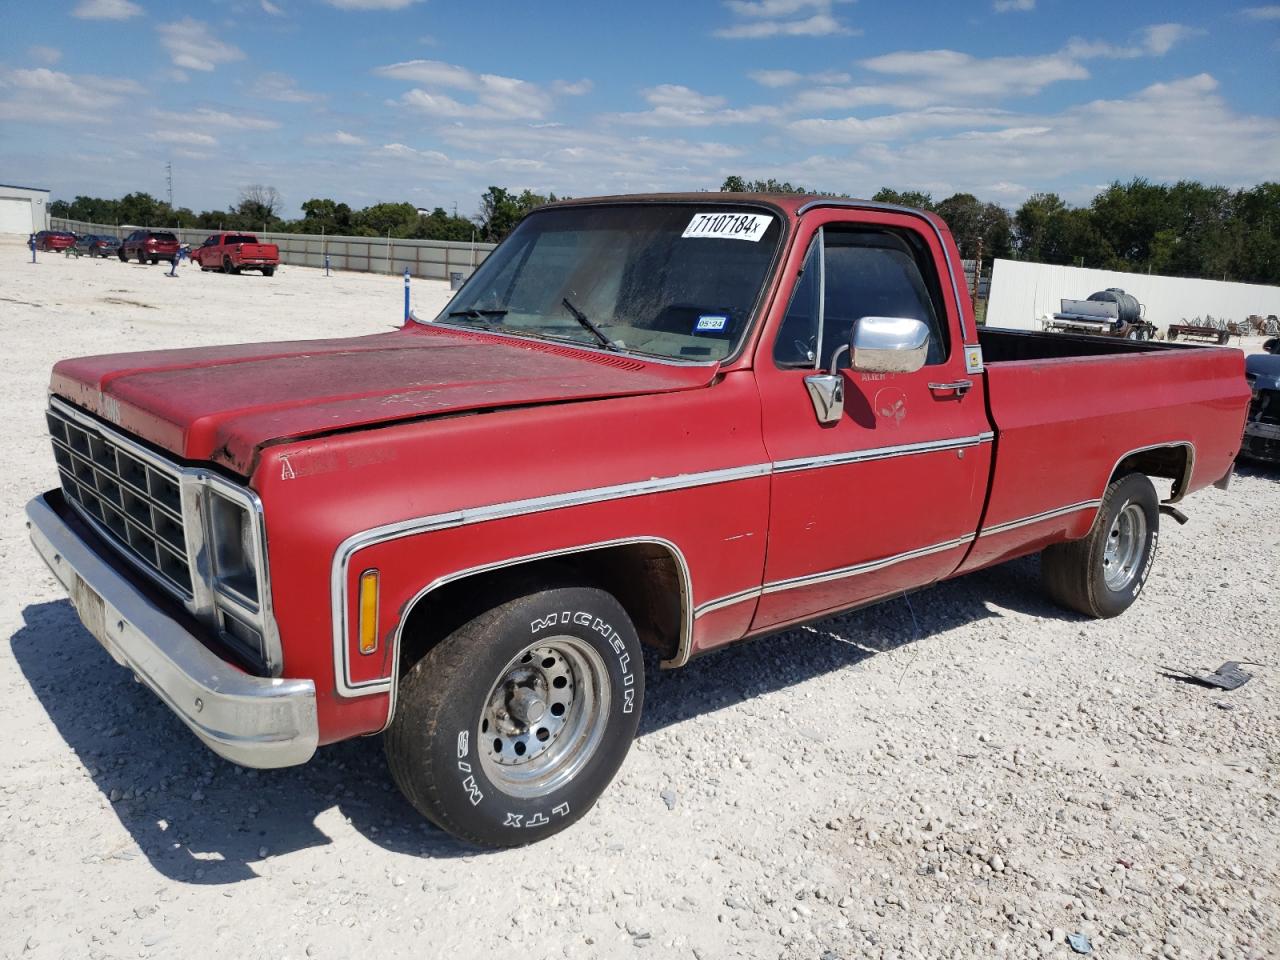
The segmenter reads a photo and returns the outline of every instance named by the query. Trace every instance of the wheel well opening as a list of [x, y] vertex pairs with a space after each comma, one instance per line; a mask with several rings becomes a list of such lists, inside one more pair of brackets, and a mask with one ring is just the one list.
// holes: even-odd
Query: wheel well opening
[[1184, 495], [1190, 482], [1193, 463], [1192, 448], [1184, 443], [1140, 451], [1126, 456], [1117, 466], [1110, 479], [1112, 481], [1128, 473], [1139, 472], [1151, 477], [1159, 477], [1173, 480], [1173, 485], [1169, 500], [1175, 503]]
[[400, 675], [456, 629], [483, 612], [506, 601], [551, 586], [568, 584], [596, 586], [612, 594], [628, 613], [643, 644], [655, 648], [665, 660], [674, 657], [679, 648], [687, 599], [681, 563], [669, 548], [660, 543], [639, 543], [609, 546], [524, 562], [478, 573], [448, 583], [418, 599], [405, 617], [401, 635]]

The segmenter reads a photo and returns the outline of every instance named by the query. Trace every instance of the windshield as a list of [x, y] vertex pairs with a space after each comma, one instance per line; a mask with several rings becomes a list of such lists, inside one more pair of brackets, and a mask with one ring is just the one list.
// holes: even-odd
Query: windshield
[[237, 244], [254, 244], [258, 243], [256, 236], [240, 234], [241, 235], [228, 235], [224, 242], [226, 245]]
[[748, 327], [782, 232], [780, 217], [763, 209], [709, 203], [703, 205], [650, 203], [555, 208], [531, 214], [484, 262], [436, 320], [521, 335], [565, 339], [591, 345], [691, 361], [721, 360], [733, 353]]

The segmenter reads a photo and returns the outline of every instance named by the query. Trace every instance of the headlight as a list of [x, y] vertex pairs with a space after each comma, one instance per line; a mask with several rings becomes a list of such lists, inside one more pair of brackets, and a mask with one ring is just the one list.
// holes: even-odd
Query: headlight
[[211, 490], [209, 500], [209, 539], [213, 563], [214, 585], [218, 592], [229, 591], [256, 606], [259, 601], [256, 539], [253, 526], [254, 518], [246, 507]]

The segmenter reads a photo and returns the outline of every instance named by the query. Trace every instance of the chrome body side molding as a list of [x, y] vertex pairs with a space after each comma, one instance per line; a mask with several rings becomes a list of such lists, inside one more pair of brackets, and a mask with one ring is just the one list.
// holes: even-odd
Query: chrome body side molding
[[1033, 515], [989, 526], [984, 526], [979, 532], [978, 537], [998, 534], [1029, 525], [1088, 509], [1097, 509], [1101, 504], [1101, 499], [1080, 502], [1046, 511]]
[[772, 466], [773, 473], [782, 473], [891, 458], [902, 456], [971, 447], [993, 441], [994, 432], [984, 432], [970, 436], [918, 442], [808, 457], [804, 457], [774, 462]]
[[[392, 523], [354, 534], [342, 542], [335, 552], [331, 567], [331, 590], [335, 683], [339, 694], [348, 697], [385, 692], [392, 683], [389, 677], [353, 683], [350, 676], [350, 651], [347, 639], [347, 599], [345, 586], [350, 559], [356, 552], [367, 547], [408, 536], [492, 520], [503, 519], [587, 504], [767, 476], [772, 465], [765, 463], [648, 480], [470, 508]], [[691, 608], [692, 592], [685, 606]], [[685, 619], [691, 622], [691, 613], [686, 612]], [[671, 664], [682, 665], [683, 660]]]

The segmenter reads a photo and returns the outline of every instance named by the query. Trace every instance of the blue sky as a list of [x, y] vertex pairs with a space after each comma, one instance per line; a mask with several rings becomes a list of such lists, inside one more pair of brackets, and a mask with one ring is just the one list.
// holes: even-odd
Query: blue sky
[[1280, 177], [1280, 5], [1003, 0], [970, 3], [785, 0], [605, 3], [414, 0], [205, 0], [203, 4], [120, 0], [66, 0], [39, 4], [0, 0], [5, 28], [0, 44], [0, 182], [51, 187], [56, 197], [165, 191], [165, 162], [173, 162], [175, 203], [197, 209], [226, 206], [251, 182], [277, 186], [290, 216], [311, 196], [329, 196], [357, 205], [402, 200], [474, 214], [480, 192], [490, 184], [579, 196], [601, 193], [716, 188], [727, 174], [787, 179], [817, 188], [866, 196], [882, 186], [925, 189], [939, 198], [961, 189], [1014, 207], [1032, 191], [1053, 190], [1081, 203], [1114, 178], [1199, 179], [1238, 187]]

